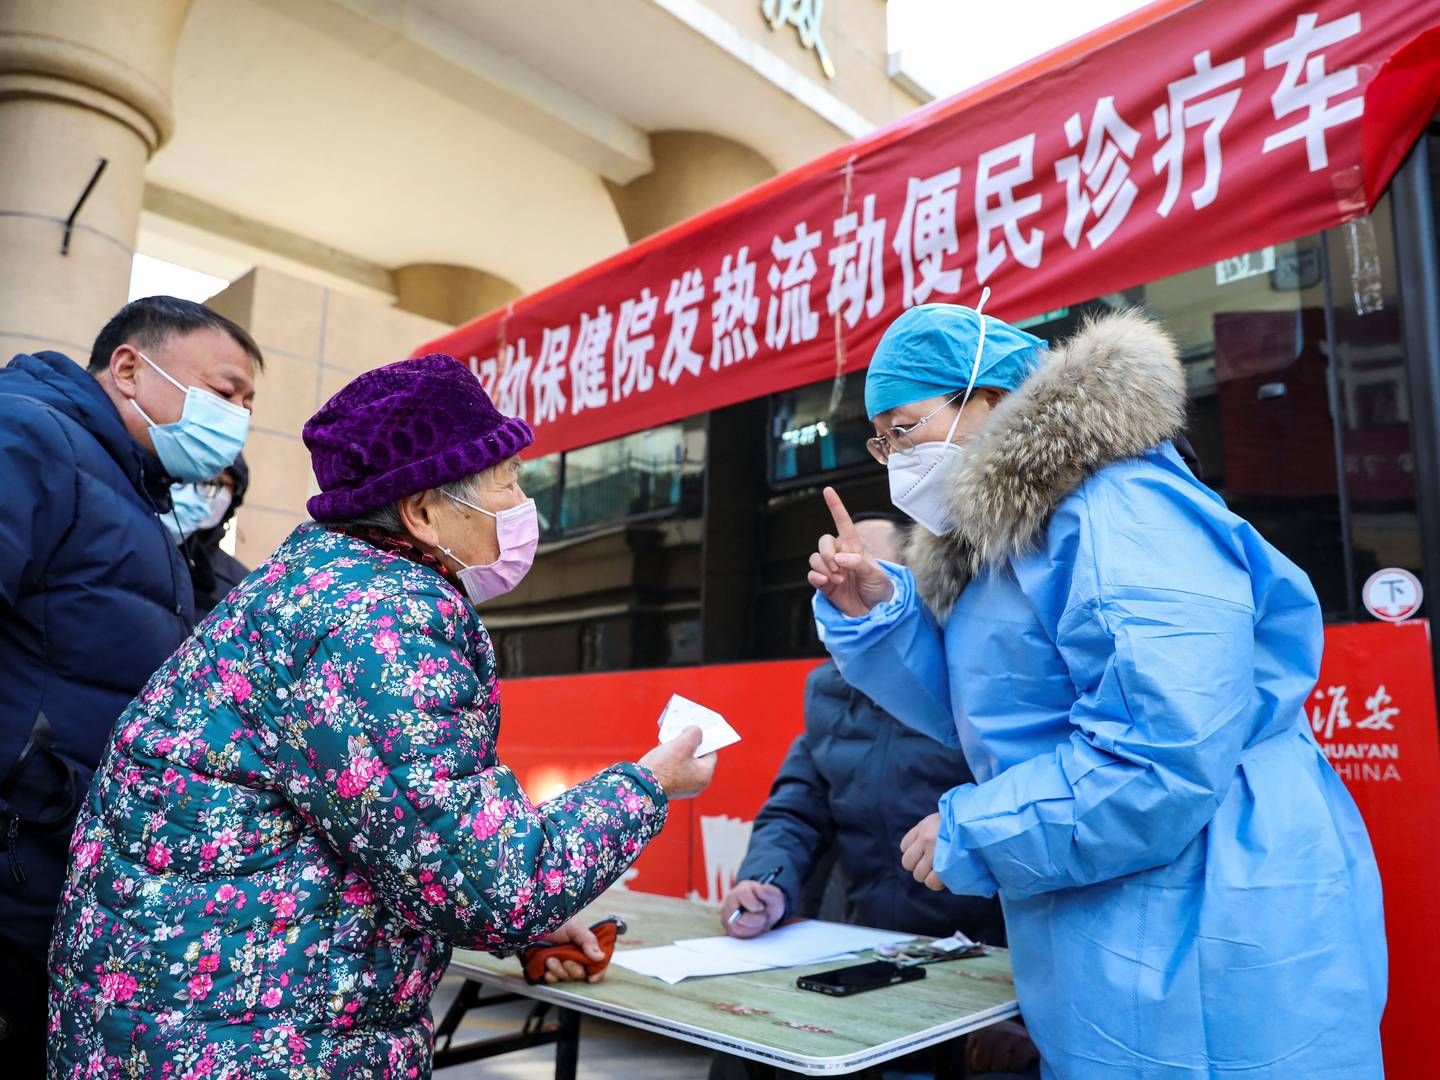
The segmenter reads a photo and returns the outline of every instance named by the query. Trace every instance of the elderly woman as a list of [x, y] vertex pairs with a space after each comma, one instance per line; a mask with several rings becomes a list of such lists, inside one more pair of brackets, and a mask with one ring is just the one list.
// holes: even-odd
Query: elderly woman
[[433, 1047], [428, 1003], [454, 944], [504, 953], [548, 936], [596, 951], [593, 937], [568, 922], [621, 875], [666, 821], [668, 799], [693, 795], [709, 784], [714, 756], [695, 760], [696, 730], [632, 763], [619, 763], [537, 808], [496, 756], [500, 696], [492, 644], [473, 606], [514, 586], [528, 571], [538, 538], [534, 503], [520, 490], [518, 455], [534, 438], [524, 420], [501, 416], [468, 370], [448, 357], [429, 356], [363, 374], [336, 394], [305, 426], [320, 491], [308, 504], [315, 521], [301, 526], [211, 614], [121, 716], [76, 828], [51, 957], [50, 1073], [60, 1077], [428, 1076]]
[[1378, 872], [1358, 810], [1316, 745], [1302, 707], [1316, 680], [1322, 641], [1320, 611], [1308, 579], [1192, 475], [1172, 445], [1185, 420], [1186, 381], [1172, 340], [1138, 314], [1106, 316], [1052, 353], [1038, 339], [969, 308], [934, 304], [904, 313], [881, 339], [865, 382], [875, 456], [887, 465], [893, 502], [921, 524], [904, 570], [867, 554], [835, 492], [826, 490], [839, 535], [822, 537], [809, 570], [822, 635], [847, 680], [903, 721], [964, 752], [979, 784], [957, 784], [902, 842], [902, 865], [931, 888], [1002, 897], [1019, 1002], [1049, 1078], [1246, 1076], [1247, 1080], [1379, 1077], [1386, 960]]

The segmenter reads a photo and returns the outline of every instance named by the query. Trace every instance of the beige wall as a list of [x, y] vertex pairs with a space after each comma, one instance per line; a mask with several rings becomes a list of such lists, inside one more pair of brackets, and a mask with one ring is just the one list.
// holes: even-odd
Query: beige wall
[[251, 486], [237, 517], [237, 558], [252, 568], [263, 560], [295, 526], [307, 518], [303, 504], [315, 490], [308, 454], [300, 438], [303, 424], [326, 400], [359, 373], [407, 357], [416, 346], [448, 330], [449, 325], [258, 267], [207, 302], [211, 307], [248, 328], [265, 354], [265, 368], [258, 378], [252, 425], [244, 453], [251, 470]]
[[774, 31], [763, 15], [761, 0], [706, 0], [707, 4], [747, 36], [874, 122], [882, 123], [908, 113], [923, 103], [901, 88], [886, 74], [889, 54], [885, 0], [833, 0], [823, 8], [820, 35], [836, 72], [833, 79], [824, 75], [817, 53], [802, 46], [797, 28], [787, 24]]
[[623, 186], [605, 182], [631, 243], [694, 215], [755, 186], [775, 175], [774, 166], [754, 150], [728, 139], [703, 132], [657, 132], [650, 137], [654, 170]]

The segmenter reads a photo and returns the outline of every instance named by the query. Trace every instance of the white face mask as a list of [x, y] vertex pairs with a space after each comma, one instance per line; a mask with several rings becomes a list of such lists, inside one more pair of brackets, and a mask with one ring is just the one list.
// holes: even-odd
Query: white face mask
[[982, 309], [990, 293], [986, 287], [975, 310], [979, 321], [978, 342], [970, 376], [958, 410], [943, 442], [925, 442], [917, 444], [909, 451], [891, 453], [886, 464], [892, 505], [937, 537], [945, 535], [952, 529], [951, 495], [953, 476], [963, 460], [964, 449], [952, 440], [978, 376], [986, 334], [986, 324]]

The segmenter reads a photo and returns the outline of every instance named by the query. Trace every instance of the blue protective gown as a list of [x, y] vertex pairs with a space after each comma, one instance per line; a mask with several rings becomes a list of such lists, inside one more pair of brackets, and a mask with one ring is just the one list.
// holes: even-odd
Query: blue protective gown
[[966, 752], [977, 781], [944, 794], [935, 869], [952, 892], [1002, 896], [1019, 1001], [1050, 1078], [1146, 1078], [1243, 1077], [1247, 1080], [1361, 1080], [1382, 1075], [1378, 1027], [1386, 992], [1386, 959], [1379, 876], [1358, 810], [1311, 735], [1302, 707], [1316, 680], [1323, 639], [1318, 603], [1306, 576], [1191, 474], [1166, 442], [1147, 453], [1103, 466], [1060, 500], [1032, 551], [984, 568], [964, 588], [942, 627], [920, 599], [910, 571], [889, 565], [896, 595], [864, 617], [849, 619], [818, 594], [815, 609], [822, 637], [848, 681], [902, 721]]

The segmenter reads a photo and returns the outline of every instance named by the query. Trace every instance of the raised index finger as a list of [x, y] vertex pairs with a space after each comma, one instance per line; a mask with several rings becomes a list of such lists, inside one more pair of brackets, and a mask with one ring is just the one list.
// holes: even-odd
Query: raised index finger
[[838, 537], [843, 540], [854, 540], [858, 539], [855, 526], [841, 498], [833, 487], [824, 487], [823, 495], [836, 527]]

